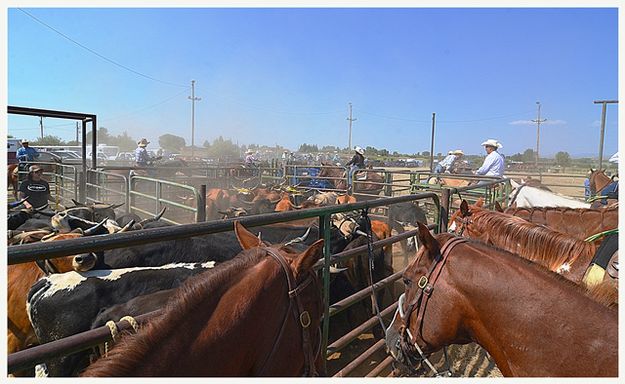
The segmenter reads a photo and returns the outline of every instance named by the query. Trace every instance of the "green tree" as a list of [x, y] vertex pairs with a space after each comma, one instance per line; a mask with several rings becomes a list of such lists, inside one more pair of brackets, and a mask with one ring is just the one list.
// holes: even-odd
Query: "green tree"
[[430, 156], [430, 152], [428, 151], [423, 151], [422, 153], [421, 151], [421, 156], [424, 157], [428, 157]]
[[30, 143], [32, 146], [43, 145], [66, 145], [66, 144], [63, 140], [56, 136], [51, 135], [47, 135], [42, 138], [35, 140]]
[[117, 145], [120, 149], [120, 151], [129, 151], [133, 150], [136, 146], [136, 140], [129, 136], [125, 130], [122, 134], [114, 137], [110, 136], [110, 145]]
[[239, 157], [239, 147], [232, 143], [231, 139], [224, 139], [221, 135], [216, 139], [215, 139], [208, 149], [209, 156], [218, 158]]
[[171, 134], [165, 134], [160, 136], [159, 137], [159, 145], [163, 150], [171, 152], [180, 152], [182, 148], [186, 146], [186, 140], [182, 137]]
[[536, 160], [536, 155], [534, 150], [529, 148], [525, 150], [523, 154], [523, 161], [526, 162], [531, 162]]
[[556, 163], [562, 167], [568, 167], [571, 163], [571, 158], [568, 152], [561, 151], [557, 153], [556, 152], [555, 159]]

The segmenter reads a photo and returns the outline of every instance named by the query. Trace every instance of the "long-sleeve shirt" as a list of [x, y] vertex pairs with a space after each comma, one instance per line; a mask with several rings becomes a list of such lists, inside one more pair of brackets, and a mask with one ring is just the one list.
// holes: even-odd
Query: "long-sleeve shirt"
[[36, 157], [37, 159], [40, 155], [37, 150], [31, 147], [21, 147], [17, 150], [16, 157], [19, 161], [34, 161]]
[[504, 157], [495, 150], [486, 156], [483, 164], [476, 172], [477, 175], [494, 176], [498, 177], [502, 177], [504, 173]]
[[146, 148], [144, 147], [137, 147], [135, 151], [135, 162], [140, 165], [147, 165], [147, 162], [152, 159], [151, 158], [148, 153]]
[[447, 156], [438, 164], [442, 167], [443, 167], [443, 170], [447, 170], [451, 169], [457, 158], [457, 156], [452, 154], [451, 154]]
[[358, 153], [356, 153], [353, 157], [346, 165], [346, 166], [355, 165], [361, 168], [364, 168], [365, 166], [364, 160], [364, 156]]

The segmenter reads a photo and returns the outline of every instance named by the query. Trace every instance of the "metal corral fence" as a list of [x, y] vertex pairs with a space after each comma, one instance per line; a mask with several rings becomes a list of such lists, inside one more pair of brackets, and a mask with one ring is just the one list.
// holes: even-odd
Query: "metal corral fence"
[[[202, 223], [181, 225], [53, 242], [28, 244], [8, 247], [8, 265], [85, 253], [139, 245], [156, 242], [190, 237], [232, 230], [235, 219], [228, 219]], [[435, 193], [427, 192], [412, 195], [304, 210], [259, 215], [240, 218], [239, 222], [248, 227], [309, 218], [318, 218], [320, 234], [325, 240], [323, 258], [316, 267], [322, 270], [324, 303], [329, 303], [330, 285], [330, 265], [367, 252], [367, 245], [334, 255], [330, 254], [330, 239], [331, 215], [337, 213], [372, 209], [377, 207], [410, 201], [431, 200], [440, 213], [441, 208], [438, 197]], [[106, 326], [14, 353], [8, 356], [8, 373], [14, 372], [32, 367], [52, 357], [69, 354], [88, 349], [112, 339], [109, 330]], [[383, 280], [331, 306], [326, 305], [323, 316], [322, 331], [322, 347], [327, 357], [343, 349], [349, 344], [358, 340], [358, 336], [370, 330], [378, 324], [378, 319], [374, 317], [357, 326], [339, 338], [330, 342], [329, 335], [331, 318], [353, 305], [363, 300], [370, 300], [373, 292], [392, 286], [401, 276], [401, 270]], [[334, 370], [336, 376], [346, 376], [376, 353], [383, 353], [384, 339], [376, 341], [358, 356], [352, 356], [345, 366]], [[416, 235], [417, 229], [406, 233], [373, 243], [372, 247], [376, 249]], [[393, 295], [390, 306], [385, 307], [381, 306], [381, 316], [388, 321], [397, 307], [397, 295]], [[387, 369], [391, 362], [390, 358], [385, 358], [366, 374], [375, 376]], [[441, 220], [428, 226], [437, 232], [446, 228]], [[145, 321], [153, 317], [156, 313], [151, 313], [136, 317], [138, 321]], [[119, 329], [126, 330], [126, 324], [118, 322]]]
[[114, 204], [124, 204], [123, 208], [126, 213], [129, 213], [129, 182], [127, 177], [118, 173], [109, 172], [101, 170], [87, 169], [87, 180], [86, 184], [87, 188], [86, 201]]
[[[166, 212], [162, 220], [171, 224], [179, 224], [193, 222], [203, 222], [206, 218], [205, 202], [206, 196], [206, 186], [202, 185], [199, 189], [188, 185], [149, 177], [137, 176], [130, 176], [128, 191], [129, 198], [128, 211], [146, 217], [156, 216], [163, 208], [167, 208]], [[186, 205], [181, 203], [181, 199], [190, 202]]]

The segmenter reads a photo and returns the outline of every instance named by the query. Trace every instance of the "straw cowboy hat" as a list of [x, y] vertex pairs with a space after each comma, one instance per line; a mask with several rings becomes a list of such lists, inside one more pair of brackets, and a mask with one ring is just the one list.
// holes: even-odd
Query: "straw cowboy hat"
[[148, 145], [150, 142], [148, 141], [144, 138], [143, 138], [138, 142], [138, 146], [144, 147]]
[[33, 165], [28, 168], [28, 173], [34, 173], [38, 171], [42, 171], [42, 168], [40, 166], [36, 165]]
[[489, 139], [480, 144], [483, 146], [489, 146], [497, 148], [501, 148], [504, 146], [496, 140], [494, 139]]
[[451, 153], [449, 154], [460, 155], [464, 155], [464, 153], [461, 149], [457, 149], [449, 152]]
[[244, 153], [248, 154], [252, 154], [254, 152], [252, 150], [248, 150]]
[[362, 155], [364, 155], [364, 149], [360, 148], [362, 147], [357, 146], [354, 148], [355, 152], [356, 152]]

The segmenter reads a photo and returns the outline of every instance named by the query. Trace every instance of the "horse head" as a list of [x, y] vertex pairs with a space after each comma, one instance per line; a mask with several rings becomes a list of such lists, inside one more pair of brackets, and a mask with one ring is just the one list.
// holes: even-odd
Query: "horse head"
[[402, 275], [405, 286], [405, 292], [400, 297], [397, 311], [390, 325], [386, 331], [386, 342], [391, 354], [400, 367], [413, 373], [430, 354], [453, 342], [470, 342], [469, 336], [461, 333], [462, 319], [458, 307], [463, 305], [453, 295], [453, 289], [444, 289], [442, 285], [437, 287], [436, 301], [430, 294], [438, 277], [442, 277], [448, 270], [443, 269], [447, 256], [456, 244], [463, 243], [462, 239], [446, 234], [433, 237], [426, 225], [418, 222], [418, 236], [421, 246], [415, 258]]

